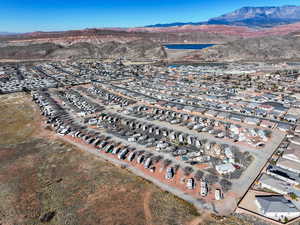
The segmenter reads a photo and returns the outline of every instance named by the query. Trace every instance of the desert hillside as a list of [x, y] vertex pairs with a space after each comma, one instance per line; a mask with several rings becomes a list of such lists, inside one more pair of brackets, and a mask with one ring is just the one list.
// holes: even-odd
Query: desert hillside
[[198, 52], [193, 52], [193, 54], [186, 55], [186, 59], [200, 60], [209, 61], [235, 61], [244, 60], [255, 61], [264, 60], [268, 61], [273, 60], [279, 60], [277, 59], [285, 60], [300, 59], [300, 38], [296, 36], [289, 36], [276, 36], [260, 37], [248, 39], [239, 40], [231, 42], [221, 45], [217, 45], [203, 50]]
[[123, 43], [114, 41], [111, 41], [97, 44], [95, 43], [80, 42], [69, 45], [63, 45], [47, 42], [49, 43], [15, 43], [3, 44], [0, 48], [0, 58], [5, 59], [57, 59], [80, 58], [90, 57], [105, 58], [118, 58], [122, 57], [129, 58], [159, 58], [157, 59], [165, 58], [166, 56], [164, 49], [161, 45], [155, 43], [149, 40], [140, 39], [142, 40], [136, 40]]

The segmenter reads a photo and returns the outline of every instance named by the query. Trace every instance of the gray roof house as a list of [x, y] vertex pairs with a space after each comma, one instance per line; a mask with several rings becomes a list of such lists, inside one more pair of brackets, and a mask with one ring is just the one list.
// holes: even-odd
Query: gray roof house
[[289, 192], [289, 188], [291, 185], [284, 181], [278, 179], [272, 176], [265, 173], [263, 173], [258, 182], [262, 188], [265, 188], [280, 194], [288, 194]]
[[285, 181], [291, 184], [296, 184], [294, 185], [300, 184], [300, 179], [299, 174], [282, 168], [278, 166], [269, 165], [266, 171], [266, 173], [277, 178]]
[[292, 202], [283, 196], [278, 195], [274, 196], [275, 195], [271, 195], [267, 196], [255, 196], [255, 200], [259, 210], [260, 214], [261, 214], [269, 218], [280, 221], [285, 221], [285, 217], [289, 220], [290, 220], [299, 216], [300, 216], [300, 212]]
[[293, 160], [288, 159], [284, 158], [279, 158], [276, 164], [276, 165], [280, 167], [296, 173], [300, 173], [300, 163], [296, 162]]
[[300, 163], [300, 150], [299, 146], [292, 144], [291, 144], [287, 147], [289, 148], [285, 150], [282, 156], [283, 158], [288, 159], [294, 161], [298, 163]]

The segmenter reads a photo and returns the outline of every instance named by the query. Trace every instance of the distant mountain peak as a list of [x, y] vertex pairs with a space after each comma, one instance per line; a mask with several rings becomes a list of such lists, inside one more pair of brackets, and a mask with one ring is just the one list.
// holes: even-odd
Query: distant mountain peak
[[205, 24], [226, 25], [245, 26], [253, 28], [265, 28], [288, 24], [295, 23], [300, 21], [300, 6], [292, 5], [284, 5], [279, 7], [273, 6], [268, 6], [258, 7], [246, 6], [229, 13], [224, 14], [218, 17], [212, 18], [207, 21], [203, 22], [197, 22], [183, 23], [179, 22], [166, 24], [159, 24], [147, 26], [148, 27], [167, 27], [189, 25], [200, 25]]
[[279, 25], [294, 23], [300, 21], [300, 6], [285, 5], [278, 7], [270, 6], [258, 7], [254, 7], [246, 6], [248, 7], [243, 7], [232, 12], [222, 15], [223, 16], [213, 18], [207, 21], [210, 24], [222, 24], [237, 25], [241, 25], [251, 27], [271, 27]]
[[2, 36], [3, 35], [9, 35], [18, 34], [14, 32], [10, 32], [0, 31], [0, 35]]

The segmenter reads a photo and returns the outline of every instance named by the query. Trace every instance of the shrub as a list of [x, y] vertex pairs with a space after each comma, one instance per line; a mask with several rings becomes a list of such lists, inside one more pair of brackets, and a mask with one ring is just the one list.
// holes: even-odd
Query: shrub
[[195, 175], [194, 178], [198, 181], [199, 181], [203, 178], [204, 174], [202, 171], [198, 170]]
[[172, 161], [169, 159], [165, 159], [163, 162], [163, 166], [165, 167], [169, 167], [167, 166], [171, 165]]
[[158, 156], [153, 156], [152, 159], [154, 163], [156, 163], [162, 160], [164, 158], [160, 155], [156, 155]]
[[291, 192], [292, 193], [289, 193], [290, 198], [294, 200], [297, 200], [297, 195], [295, 193]]
[[223, 191], [225, 192], [229, 191], [232, 185], [232, 183], [226, 179], [222, 179], [220, 182], [220, 186], [221, 185]]
[[191, 167], [185, 167], [183, 170], [185, 176], [189, 176], [193, 171], [193, 168]]
[[177, 164], [173, 166], [175, 174], [177, 172], [180, 167], [180, 166], [181, 165]]
[[210, 184], [214, 184], [214, 183], [218, 182], [219, 179], [218, 176], [211, 174], [207, 175], [205, 178], [206, 182]]
[[229, 178], [232, 179], [239, 179], [241, 176], [243, 172], [243, 169], [237, 169], [229, 175]]

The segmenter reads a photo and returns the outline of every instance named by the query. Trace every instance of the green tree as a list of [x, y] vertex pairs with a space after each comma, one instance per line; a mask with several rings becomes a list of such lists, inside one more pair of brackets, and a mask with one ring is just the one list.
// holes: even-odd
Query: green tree
[[294, 200], [297, 200], [297, 195], [295, 193], [291, 192], [292, 193], [289, 193], [290, 198]]

